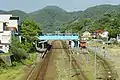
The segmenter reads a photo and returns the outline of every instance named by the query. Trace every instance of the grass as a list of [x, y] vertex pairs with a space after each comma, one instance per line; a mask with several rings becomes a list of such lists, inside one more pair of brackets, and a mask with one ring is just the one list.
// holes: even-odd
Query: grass
[[0, 54], [0, 56], [10, 56], [12, 54], [6, 53], [2, 54]]
[[112, 44], [114, 45], [108, 45], [107, 47], [107, 51], [110, 53], [114, 56], [120, 56], [120, 46], [118, 45]]
[[[1, 67], [0, 68], [0, 80], [23, 80], [23, 79], [25, 75], [25, 71], [24, 70], [27, 64], [28, 65], [29, 65], [33, 64], [33, 60], [34, 62], [36, 58], [35, 55], [36, 54], [30, 54], [29, 59], [27, 59], [22, 61], [25, 65], [24, 65], [21, 63], [15, 62], [16, 66], [8, 67], [9, 66]], [[0, 55], [3, 56], [5, 55]], [[3, 64], [4, 66], [4, 63]]]
[[[114, 62], [111, 59], [105, 58], [105, 60], [111, 68], [113, 72], [113, 74], [116, 74], [117, 71], [119, 72], [118, 70], [115, 69], [115, 65], [114, 65]], [[99, 74], [101, 77], [104, 77], [105, 72], [103, 66], [101, 65], [102, 64], [97, 61], [97, 63], [98, 65], [97, 65], [99, 68], [97, 68], [97, 72], [99, 70], [100, 74]], [[104, 61], [104, 59], [103, 56], [100, 55], [100, 54], [97, 54], [99, 57], [103, 58]], [[113, 76], [117, 76], [117, 75], [113, 75]], [[94, 57], [94, 55], [93, 56]], [[91, 51], [90, 51], [91, 52]], [[93, 53], [93, 52], [92, 53]], [[99, 76], [98, 76], [99, 77]], [[116, 78], [117, 78], [117, 77]], [[117, 79], [118, 80], [118, 79]]]
[[94, 46], [102, 47], [104, 45], [101, 43], [92, 41], [88, 41], [90, 42], [86, 44], [89, 46], [91, 46], [96, 47]]
[[108, 49], [109, 52], [114, 56], [119, 56], [120, 58], [120, 49]]
[[30, 53], [32, 54], [29, 54], [29, 59], [23, 60], [22, 62], [26, 65], [31, 65], [35, 62], [36, 58], [36, 55], [34, 53]]
[[97, 43], [93, 41], [90, 41], [88, 44], [88, 46], [91, 46], [96, 47], [97, 46], [102, 49], [103, 46], [105, 46], [107, 51], [108, 51], [113, 55], [120, 55], [120, 46], [115, 44], [107, 45], [100, 43], [97, 42]]
[[[88, 53], [89, 59], [88, 63], [85, 68], [83, 65], [84, 69], [87, 69], [89, 71], [85, 73], [87, 74], [85, 75], [87, 75], [89, 80], [93, 80], [94, 78], [94, 57], [90, 54], [92, 53]], [[86, 61], [86, 60], [85, 59], [85, 61]], [[86, 64], [86, 63], [85, 62], [85, 64]]]
[[18, 66], [5, 68], [4, 69], [0, 69], [2, 70], [2, 74], [0, 74], [0, 80], [21, 80], [21, 78], [22, 78], [24, 74], [24, 70], [23, 70], [25, 66], [20, 64]]

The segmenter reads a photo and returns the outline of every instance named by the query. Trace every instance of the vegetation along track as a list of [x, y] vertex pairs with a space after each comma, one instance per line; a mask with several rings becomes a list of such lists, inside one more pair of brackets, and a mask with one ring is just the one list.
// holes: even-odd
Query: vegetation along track
[[[39, 64], [38, 62], [38, 65], [37, 65], [31, 70], [29, 75], [27, 76], [27, 80], [44, 80], [44, 78], [47, 68], [49, 61], [52, 51], [51, 49], [42, 60]], [[52, 45], [54, 42], [53, 40]]]
[[[97, 79], [110, 80], [117, 80], [116, 77], [117, 79], [117, 74], [112, 68], [112, 67], [106, 59], [101, 56], [97, 54], [96, 55], [97, 62], [98, 60], [102, 66], [104, 70], [104, 74], [103, 72], [104, 77], [98, 77]], [[89, 49], [90, 53], [92, 53], [94, 52], [91, 52]], [[94, 54], [92, 54], [92, 55], [93, 55]]]
[[109, 63], [103, 58], [98, 55], [96, 55], [97, 60], [99, 60], [104, 69], [105, 73], [104, 76], [105, 74], [105, 78], [102, 79], [106, 80], [116, 80], [116, 77], [117, 75], [113, 70]]
[[[72, 55], [70, 60], [70, 55], [71, 53], [69, 49], [66, 47], [68, 47], [66, 43], [63, 41], [62, 40], [62, 44], [65, 51], [69, 59], [69, 61], [71, 61], [72, 68], [73, 68], [76, 74], [70, 77], [75, 77], [76, 75], [77, 80], [89, 80], [85, 75], [83, 71], [82, 72], [81, 68], [73, 56]], [[80, 72], [78, 73], [79, 72], [75, 69], [79, 69]], [[79, 77], [79, 75], [80, 75], [80, 76]]]

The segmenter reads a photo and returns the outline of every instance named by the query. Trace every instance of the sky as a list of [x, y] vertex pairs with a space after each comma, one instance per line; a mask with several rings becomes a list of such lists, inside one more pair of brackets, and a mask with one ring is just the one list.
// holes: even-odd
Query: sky
[[96, 6], [94, 5], [109, 4], [116, 5], [120, 4], [120, 0], [0, 0], [1, 1], [0, 4], [0, 10], [7, 10], [5, 11], [13, 10], [17, 10], [15, 9], [20, 10], [27, 12], [31, 12], [35, 11], [39, 9], [41, 9], [47, 6], [57, 6], [66, 10], [66, 11], [70, 11], [70, 12], [74, 11], [78, 11], [82, 10], [82, 11], [88, 8], [89, 7]]

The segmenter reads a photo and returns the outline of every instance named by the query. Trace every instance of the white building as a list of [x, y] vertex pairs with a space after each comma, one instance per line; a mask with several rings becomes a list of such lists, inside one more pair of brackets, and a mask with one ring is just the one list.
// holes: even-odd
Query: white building
[[2, 33], [0, 33], [0, 50], [7, 53], [9, 49], [9, 45], [11, 41], [11, 31], [5, 31]]
[[118, 34], [117, 37], [117, 41], [120, 42], [120, 34]]
[[87, 39], [91, 38], [91, 33], [87, 31], [86, 30], [83, 34], [82, 32], [81, 40], [89, 40]]
[[99, 35], [103, 38], [107, 38], [109, 33], [110, 32], [105, 31], [101, 34]]
[[11, 42], [11, 37], [13, 33], [13, 32], [18, 34], [19, 33], [19, 29], [18, 25], [19, 27], [18, 23], [19, 24], [18, 20], [19, 22], [19, 17], [12, 16], [11, 14], [0, 14], [0, 50], [6, 53], [9, 51], [9, 46]]

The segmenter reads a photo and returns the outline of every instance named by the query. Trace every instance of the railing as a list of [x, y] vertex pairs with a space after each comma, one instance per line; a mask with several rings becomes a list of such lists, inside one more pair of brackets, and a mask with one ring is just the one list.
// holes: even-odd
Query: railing
[[42, 34], [38, 35], [40, 36], [78, 36], [78, 34], [76, 33], [44, 33]]

